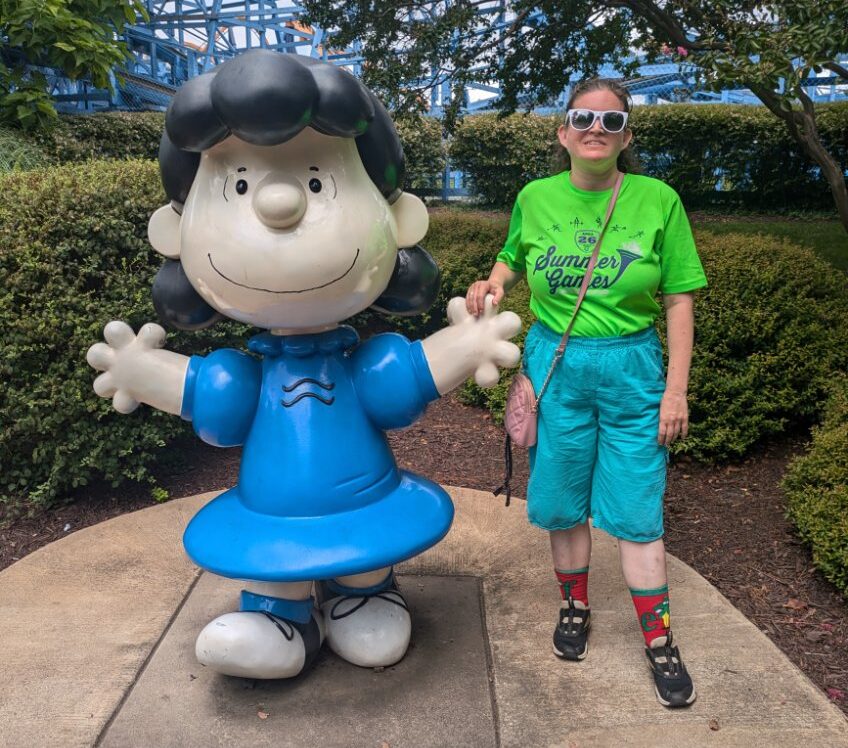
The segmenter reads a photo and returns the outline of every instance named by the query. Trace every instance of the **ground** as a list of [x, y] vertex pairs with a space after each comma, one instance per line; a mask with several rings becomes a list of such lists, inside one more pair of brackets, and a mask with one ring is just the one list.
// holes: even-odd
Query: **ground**
[[[666, 506], [666, 543], [669, 551], [696, 569], [763, 631], [820, 688], [848, 715], [848, 602], [813, 568], [809, 551], [798, 541], [784, 515], [784, 500], [778, 485], [789, 459], [803, 451], [803, 442], [797, 438], [770, 444], [738, 464], [712, 466], [676, 459], [670, 467]], [[451, 395], [432, 405], [423, 419], [411, 428], [389, 436], [399, 464], [444, 484], [492, 491], [503, 479], [503, 430], [493, 424], [486, 410], [464, 406]], [[38, 548], [69, 533], [117, 515], [154, 504], [149, 488], [96, 486], [80, 492], [73, 503], [0, 529], [0, 570]], [[236, 482], [239, 456], [238, 449], [218, 450], [192, 441], [182, 447], [184, 460], [160, 474], [160, 483], [174, 498], [229, 487]], [[528, 469], [525, 451], [515, 449], [514, 496], [525, 497]], [[721, 641], [721, 621], [716, 621], [716, 640]], [[551, 596], [558, 595], [552, 572]], [[674, 615], [674, 593], [671, 589], [671, 610]]]

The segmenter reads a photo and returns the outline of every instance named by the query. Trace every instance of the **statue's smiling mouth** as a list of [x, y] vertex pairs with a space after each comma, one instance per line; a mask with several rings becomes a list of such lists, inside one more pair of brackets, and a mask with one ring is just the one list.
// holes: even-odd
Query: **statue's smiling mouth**
[[234, 281], [223, 273], [215, 266], [210, 253], [207, 254], [208, 259], [211, 266], [216, 273], [230, 283], [243, 288], [277, 294], [292, 294], [301, 293], [324, 288], [340, 280], [349, 274], [353, 268], [357, 260], [361, 250], [357, 248], [356, 253], [349, 267], [339, 276], [325, 283], [308, 288], [292, 290], [279, 290], [256, 287]]

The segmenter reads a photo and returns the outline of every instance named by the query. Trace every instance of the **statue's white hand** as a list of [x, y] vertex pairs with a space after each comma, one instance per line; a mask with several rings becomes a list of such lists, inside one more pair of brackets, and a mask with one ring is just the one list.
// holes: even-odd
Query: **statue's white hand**
[[520, 358], [520, 351], [516, 345], [507, 341], [521, 330], [521, 321], [516, 313], [509, 311], [498, 313], [493, 304], [493, 297], [490, 293], [486, 296], [483, 314], [477, 317], [468, 312], [465, 299], [461, 297], [451, 299], [447, 308], [447, 314], [450, 327], [461, 331], [461, 341], [466, 353], [472, 355], [476, 363], [472, 373], [477, 384], [483, 387], [491, 387], [498, 383], [499, 377], [498, 367], [511, 367], [516, 365]]
[[105, 343], [95, 343], [87, 352], [86, 360], [94, 369], [105, 372], [94, 381], [94, 390], [99, 396], [112, 398], [114, 408], [119, 412], [126, 414], [135, 410], [143, 399], [141, 393], [145, 389], [144, 382], [152, 373], [151, 368], [156, 366], [156, 357], [150, 354], [164, 345], [166, 332], [159, 324], [151, 323], [144, 325], [136, 336], [130, 326], [120, 321], [111, 321], [104, 329]]

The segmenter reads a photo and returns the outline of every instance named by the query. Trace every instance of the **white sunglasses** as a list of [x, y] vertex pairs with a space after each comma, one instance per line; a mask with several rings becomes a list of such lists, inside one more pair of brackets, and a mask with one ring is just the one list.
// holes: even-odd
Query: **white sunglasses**
[[628, 113], [616, 110], [598, 111], [587, 109], [572, 109], [567, 111], [566, 120], [576, 131], [585, 131], [590, 129], [598, 119], [600, 119], [602, 128], [609, 133], [617, 133], [623, 131], [626, 125], [628, 118]]

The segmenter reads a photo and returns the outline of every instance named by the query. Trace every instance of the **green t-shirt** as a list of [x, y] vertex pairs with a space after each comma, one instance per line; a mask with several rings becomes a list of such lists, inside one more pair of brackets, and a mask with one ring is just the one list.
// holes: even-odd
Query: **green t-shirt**
[[[661, 308], [655, 297], [658, 291], [668, 294], [687, 292], [706, 286], [706, 279], [683, 206], [675, 190], [657, 179], [626, 173], [600, 252], [598, 262], [571, 333], [576, 336], [607, 337], [632, 334], [652, 325]], [[526, 272], [531, 294], [530, 308], [540, 321], [561, 335], [571, 318], [581, 282], [602, 226], [612, 191], [582, 191], [571, 184], [569, 171], [526, 184], [516, 199], [505, 246], [496, 259], [514, 270]]]

